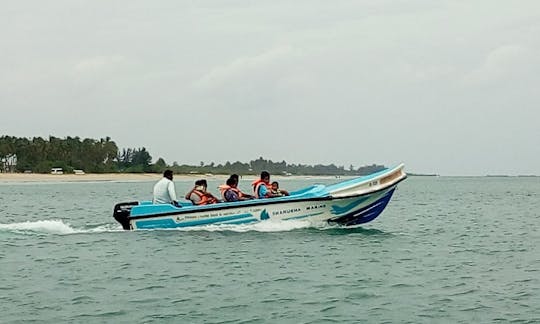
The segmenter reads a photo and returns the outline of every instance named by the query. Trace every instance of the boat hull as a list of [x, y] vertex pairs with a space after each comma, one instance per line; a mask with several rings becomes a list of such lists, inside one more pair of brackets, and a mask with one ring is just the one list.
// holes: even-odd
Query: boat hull
[[281, 221], [304, 220], [314, 224], [330, 223], [345, 226], [352, 226], [370, 222], [382, 213], [390, 200], [399, 182], [406, 178], [402, 165], [396, 168], [365, 177], [350, 180], [330, 186], [314, 186], [285, 197], [215, 204], [202, 206], [186, 206], [178, 208], [168, 204], [162, 205], [155, 205], [148, 202], [131, 202], [117, 204], [114, 209], [114, 218], [127, 230], [150, 229], [166, 229], [214, 225], [228, 225], [245, 224], [263, 221]]

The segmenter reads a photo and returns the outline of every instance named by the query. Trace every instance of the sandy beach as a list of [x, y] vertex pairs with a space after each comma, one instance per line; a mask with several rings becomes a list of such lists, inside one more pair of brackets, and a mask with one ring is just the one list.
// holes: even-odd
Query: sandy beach
[[[77, 182], [110, 181], [158, 181], [162, 176], [161, 174], [153, 173], [114, 173], [92, 174], [43, 174], [33, 173], [29, 174], [21, 173], [0, 173], [0, 182]], [[186, 181], [195, 180], [200, 178], [213, 179], [225, 179], [228, 177], [224, 175], [214, 175], [210, 176], [198, 175], [174, 175], [174, 181]]]

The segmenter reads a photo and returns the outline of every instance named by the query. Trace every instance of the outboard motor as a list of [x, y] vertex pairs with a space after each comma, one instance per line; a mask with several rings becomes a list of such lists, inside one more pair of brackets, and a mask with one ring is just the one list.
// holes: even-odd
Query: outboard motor
[[139, 203], [137, 202], [123, 202], [125, 203], [120, 203], [115, 205], [113, 212], [113, 216], [117, 222], [118, 221], [121, 224], [124, 230], [131, 230], [129, 218], [130, 214], [130, 212], [133, 206], [139, 205]]

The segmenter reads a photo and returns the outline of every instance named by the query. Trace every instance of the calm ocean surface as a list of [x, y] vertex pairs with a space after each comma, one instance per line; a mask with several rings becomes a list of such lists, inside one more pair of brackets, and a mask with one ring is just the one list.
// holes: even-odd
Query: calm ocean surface
[[[540, 178], [505, 178], [411, 177], [400, 184], [389, 206], [375, 221], [354, 229], [309, 226], [305, 222], [283, 223], [270, 222], [246, 226], [211, 227], [203, 229], [124, 232], [112, 217], [112, 207], [117, 202], [151, 198], [152, 182], [43, 183], [0, 183], [0, 323], [269, 323], [540, 323]], [[281, 180], [282, 188], [295, 189], [313, 183], [329, 183], [335, 180], [294, 180]], [[187, 190], [191, 182], [175, 181], [180, 196]], [[247, 190], [248, 182], [243, 181], [240, 186]], [[211, 180], [210, 189], [219, 184]]]

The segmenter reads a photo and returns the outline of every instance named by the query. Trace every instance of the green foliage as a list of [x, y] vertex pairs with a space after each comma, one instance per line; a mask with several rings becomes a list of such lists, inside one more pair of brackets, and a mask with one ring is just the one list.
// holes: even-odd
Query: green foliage
[[[108, 137], [99, 140], [91, 139], [86, 139], [82, 140], [78, 137], [69, 137], [62, 139], [50, 135], [48, 140], [40, 137], [35, 137], [31, 139], [6, 136], [0, 137], [0, 160], [4, 159], [10, 155], [15, 155], [17, 160], [15, 171], [22, 172], [28, 170], [38, 173], [48, 173], [54, 167], [63, 168], [64, 172], [71, 172], [75, 169], [81, 169], [87, 172], [116, 172], [118, 169], [116, 158], [118, 151], [116, 144]], [[7, 171], [4, 165], [0, 164], [0, 172]]]
[[216, 174], [231, 174], [235, 173], [241, 175], [257, 175], [264, 170], [269, 172], [274, 175], [337, 175], [352, 176], [365, 175], [385, 169], [384, 165], [374, 165], [360, 167], [356, 169], [351, 165], [347, 171], [343, 166], [337, 166], [333, 164], [327, 165], [323, 165], [319, 164], [314, 166], [298, 164], [289, 164], [285, 161], [275, 162], [260, 157], [247, 163], [243, 163], [238, 161], [232, 163], [228, 161], [223, 165], [219, 164], [217, 165], [213, 162], [206, 164], [203, 162], [198, 165], [179, 165], [175, 162], [170, 168], [177, 174], [205, 174], [209, 173]]
[[158, 173], [162, 173], [167, 169], [167, 165], [164, 159], [163, 158], [159, 158], [153, 166], [153, 172]]
[[117, 159], [118, 163], [117, 164], [120, 171], [125, 172], [134, 172], [138, 173], [147, 172], [155, 172], [151, 164], [152, 159], [148, 151], [144, 148], [134, 149], [129, 148], [127, 149], [123, 149], [121, 154], [118, 154]]
[[75, 169], [80, 169], [90, 173], [115, 172], [130, 172], [137, 173], [150, 172], [161, 173], [166, 169], [171, 169], [178, 174], [222, 174], [257, 175], [264, 170], [276, 175], [363, 175], [379, 171], [386, 167], [379, 165], [374, 165], [360, 167], [356, 169], [351, 164], [348, 169], [343, 166], [316, 164], [318, 165], [289, 164], [285, 161], [275, 162], [260, 157], [247, 163], [237, 161], [232, 163], [228, 161], [224, 164], [206, 163], [202, 161], [197, 165], [179, 164], [175, 161], [171, 167], [167, 165], [164, 159], [160, 158], [153, 165], [151, 154], [144, 148], [130, 148], [119, 150], [114, 141], [109, 137], [98, 140], [86, 138], [82, 140], [78, 137], [67, 137], [63, 139], [51, 136], [47, 140], [37, 136], [31, 139], [3, 136], [0, 139], [0, 172], [8, 172], [12, 171], [23, 172], [27, 170], [37, 173], [48, 173], [53, 168], [62, 168], [67, 174]]

